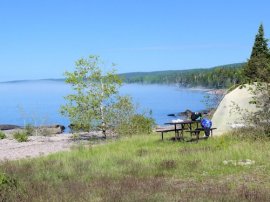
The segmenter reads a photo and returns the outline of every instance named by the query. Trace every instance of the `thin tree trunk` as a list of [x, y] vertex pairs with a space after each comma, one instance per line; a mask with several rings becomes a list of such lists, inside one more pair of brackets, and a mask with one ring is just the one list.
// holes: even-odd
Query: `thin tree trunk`
[[[102, 102], [100, 105], [100, 109], [102, 124], [101, 128], [102, 126], [102, 132], [105, 138], [106, 138], [106, 127], [104, 113], [104, 107]], [[100, 80], [101, 84], [101, 96], [103, 99], [104, 95], [104, 85], [102, 79]]]

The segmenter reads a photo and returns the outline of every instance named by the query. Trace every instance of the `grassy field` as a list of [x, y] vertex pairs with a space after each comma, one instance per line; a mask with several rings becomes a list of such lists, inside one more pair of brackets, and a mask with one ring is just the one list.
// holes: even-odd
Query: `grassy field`
[[[71, 151], [54, 154], [49, 156], [35, 159], [11, 162], [5, 162], [0, 165], [0, 201], [108, 201], [270, 201], [270, 141], [263, 141], [239, 140], [228, 135], [226, 136], [202, 140], [197, 143], [193, 142], [174, 142], [166, 138], [163, 142], [158, 134], [148, 135], [134, 136], [130, 138], [123, 138], [116, 141], [110, 141], [106, 144], [96, 145], [89, 144], [75, 148]], [[255, 164], [246, 166], [229, 164], [225, 165], [222, 161], [229, 160], [241, 161], [247, 159], [254, 160]], [[165, 137], [173, 136], [169, 134]]]

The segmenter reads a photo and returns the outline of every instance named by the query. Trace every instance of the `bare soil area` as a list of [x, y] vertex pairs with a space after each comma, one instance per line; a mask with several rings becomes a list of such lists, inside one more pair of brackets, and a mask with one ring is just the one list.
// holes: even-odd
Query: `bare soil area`
[[9, 160], [16, 160], [26, 158], [39, 157], [37, 156], [47, 155], [51, 153], [53, 153], [61, 151], [68, 151], [74, 143], [74, 141], [72, 141], [71, 134], [60, 134], [53, 136], [49, 137], [41, 136], [30, 136], [28, 141], [26, 142], [19, 142], [16, 140], [10, 137], [6, 138], [7, 139], [0, 140], [0, 161]]

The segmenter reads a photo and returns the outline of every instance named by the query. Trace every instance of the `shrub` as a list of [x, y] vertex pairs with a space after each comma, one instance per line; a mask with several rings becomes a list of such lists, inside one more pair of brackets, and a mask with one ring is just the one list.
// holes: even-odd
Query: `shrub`
[[247, 128], [243, 128], [235, 130], [233, 130], [230, 134], [230, 135], [233, 139], [242, 140], [260, 141], [268, 141], [270, 140], [269, 136], [270, 138], [269, 134], [267, 135], [263, 129], [264, 128], [256, 127], [251, 127]]
[[9, 176], [3, 173], [0, 173], [0, 187], [3, 188], [4, 186], [9, 187], [16, 187], [17, 185], [17, 184], [16, 180]]
[[80, 135], [76, 133], [73, 133], [71, 137], [73, 141], [75, 141], [79, 139], [80, 137]]
[[153, 119], [140, 114], [136, 114], [131, 117], [130, 120], [123, 123], [119, 125], [116, 129], [117, 134], [122, 135], [126, 135], [143, 134], [148, 134], [152, 132], [152, 129], [155, 123]]
[[24, 131], [22, 132], [17, 132], [12, 136], [19, 142], [24, 142], [28, 141], [28, 136], [26, 132]]
[[30, 124], [26, 124], [24, 129], [25, 129], [26, 134], [29, 136], [33, 135], [34, 133], [34, 129], [33, 125]]
[[51, 136], [50, 130], [48, 128], [44, 127], [45, 128], [40, 127], [38, 130], [39, 134], [43, 136]]
[[4, 132], [0, 131], [0, 139], [2, 139], [6, 138], [6, 136]]
[[18, 185], [17, 180], [12, 177], [9, 176], [3, 173], [0, 173], [0, 201], [11, 201], [11, 195], [15, 193], [18, 187]]

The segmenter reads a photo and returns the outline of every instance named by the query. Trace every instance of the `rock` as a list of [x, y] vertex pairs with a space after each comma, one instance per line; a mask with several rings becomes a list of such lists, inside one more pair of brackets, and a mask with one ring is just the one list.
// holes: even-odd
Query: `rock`
[[[178, 113], [177, 115], [182, 116], [189, 118], [191, 117], [192, 111], [188, 109], [183, 112]], [[209, 114], [210, 110], [200, 110], [202, 111], [197, 111], [197, 112], [202, 114], [207, 115]]]
[[243, 123], [233, 123], [232, 125], [231, 123], [231, 128], [236, 129], [248, 127]]
[[245, 119], [247, 114], [252, 113], [256, 113], [258, 110], [254, 104], [250, 104], [250, 101], [252, 101], [255, 95], [248, 90], [250, 89], [254, 89], [254, 86], [250, 85], [246, 85], [246, 88], [241, 88], [239, 87], [237, 88], [225, 95], [221, 102], [219, 104], [212, 118], [213, 126], [214, 127], [218, 129], [215, 132], [215, 136], [221, 135], [231, 131], [235, 129], [230, 125], [234, 123], [238, 124], [246, 124]]
[[223, 163], [225, 165], [231, 165], [238, 166], [236, 165], [243, 166], [247, 166], [255, 164], [255, 161], [253, 160], [247, 159], [245, 160], [238, 160], [240, 161], [232, 160], [224, 160]]
[[21, 127], [16, 125], [6, 124], [1, 124], [0, 126], [0, 130], [7, 130], [20, 129]]
[[183, 112], [181, 112], [177, 115], [182, 116], [190, 117], [192, 113], [192, 111], [188, 109]]
[[177, 116], [174, 114], [169, 114], [166, 116]]
[[37, 132], [42, 135], [47, 135], [60, 134], [64, 132], [65, 128], [65, 126], [61, 125], [50, 125], [48, 126], [43, 126], [37, 127]]

